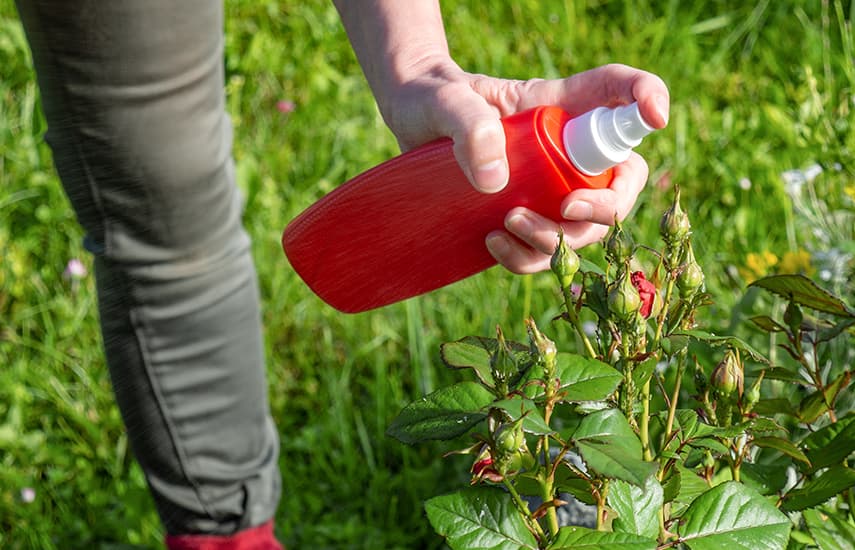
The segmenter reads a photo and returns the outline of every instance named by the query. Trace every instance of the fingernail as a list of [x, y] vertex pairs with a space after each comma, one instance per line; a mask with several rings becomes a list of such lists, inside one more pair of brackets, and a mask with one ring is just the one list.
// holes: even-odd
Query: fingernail
[[506, 220], [505, 225], [508, 230], [518, 235], [526, 235], [532, 232], [532, 223], [530, 219], [523, 214], [514, 214]]
[[498, 192], [506, 186], [509, 177], [507, 164], [505, 160], [501, 159], [497, 159], [475, 167], [474, 173], [474, 179], [479, 188], [484, 192], [491, 193]]
[[510, 246], [505, 237], [498, 235], [489, 235], [486, 239], [486, 245], [491, 254], [498, 259], [507, 256], [510, 251]]
[[573, 201], [564, 210], [562, 214], [565, 219], [577, 221], [587, 221], [591, 219], [593, 214], [593, 209], [590, 203], [582, 201]]
[[667, 98], [661, 95], [656, 95], [654, 102], [658, 113], [663, 120], [666, 125], [669, 119], [669, 103]]

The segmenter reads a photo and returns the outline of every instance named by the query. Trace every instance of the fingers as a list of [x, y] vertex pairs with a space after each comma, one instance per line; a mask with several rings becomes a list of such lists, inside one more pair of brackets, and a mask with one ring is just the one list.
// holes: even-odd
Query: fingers
[[614, 169], [614, 177], [609, 187], [602, 189], [578, 189], [571, 192], [564, 200], [561, 208], [562, 216], [568, 220], [580, 222], [586, 221], [598, 224], [612, 225], [615, 219], [621, 221], [629, 214], [646, 183], [649, 172], [647, 164], [639, 154], [632, 153], [627, 161], [618, 165]]
[[508, 184], [509, 170], [505, 147], [506, 143], [504, 130], [500, 118], [499, 111], [467, 85], [449, 87], [436, 95], [437, 108], [433, 111], [439, 133], [451, 137], [454, 143], [454, 151], [455, 157], [469, 180], [478, 191], [486, 193], [496, 193]]
[[561, 105], [571, 111], [571, 115], [580, 114], [601, 105], [612, 106], [637, 101], [643, 118], [654, 128], [664, 128], [668, 123], [670, 102], [668, 89], [661, 78], [651, 73], [620, 64], [609, 64], [577, 74], [561, 81], [563, 85]]
[[557, 237], [559, 229], [563, 231], [566, 242], [573, 248], [580, 248], [601, 240], [608, 233], [609, 226], [585, 222], [563, 222], [559, 224], [532, 211], [519, 207], [511, 210], [505, 218], [506, 231], [494, 231], [487, 236], [486, 243], [488, 250], [498, 262], [511, 272], [520, 274], [537, 272], [549, 269], [550, 259], [558, 242]]
[[497, 83], [485, 78], [473, 83], [477, 91], [497, 104], [503, 105], [502, 112], [512, 112], [546, 104], [560, 106], [572, 116], [578, 116], [599, 106], [613, 107], [637, 101], [645, 121], [655, 128], [662, 128], [667, 125], [670, 101], [667, 87], [661, 78], [651, 73], [621, 64], [609, 64], [562, 79], [554, 80], [542, 80], [516, 81], [508, 85], [507, 81]]
[[567, 243], [574, 248], [580, 248], [603, 239], [616, 219], [623, 220], [632, 209], [647, 180], [648, 170], [646, 162], [638, 155], [633, 153], [627, 161], [615, 167], [613, 181], [608, 189], [578, 189], [569, 194], [562, 204], [562, 211], [566, 220], [558, 223], [522, 207], [512, 209], [505, 218], [505, 231], [494, 231], [487, 236], [486, 242], [488, 250], [499, 263], [513, 273], [532, 273], [549, 269], [549, 260], [555, 249], [559, 229], [563, 230]]

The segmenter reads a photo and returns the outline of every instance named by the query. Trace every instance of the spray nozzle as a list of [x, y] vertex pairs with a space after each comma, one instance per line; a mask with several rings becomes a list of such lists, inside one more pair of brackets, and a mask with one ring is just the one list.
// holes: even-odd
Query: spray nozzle
[[641, 143], [642, 138], [655, 129], [645, 122], [640, 113], [637, 102], [628, 105], [612, 108], [599, 107], [569, 121], [564, 127], [563, 136], [565, 150], [573, 163], [580, 171], [588, 175], [596, 175], [617, 164], [626, 160], [634, 147]]

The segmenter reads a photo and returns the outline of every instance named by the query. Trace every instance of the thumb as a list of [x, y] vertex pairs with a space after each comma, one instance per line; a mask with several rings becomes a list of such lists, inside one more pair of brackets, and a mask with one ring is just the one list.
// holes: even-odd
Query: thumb
[[505, 148], [506, 144], [504, 129], [497, 110], [492, 107], [479, 95], [473, 93], [460, 97], [454, 98], [438, 112], [441, 119], [439, 125], [442, 133], [451, 137], [454, 143], [454, 155], [473, 187], [483, 193], [496, 193], [507, 185], [509, 177], [509, 167]]

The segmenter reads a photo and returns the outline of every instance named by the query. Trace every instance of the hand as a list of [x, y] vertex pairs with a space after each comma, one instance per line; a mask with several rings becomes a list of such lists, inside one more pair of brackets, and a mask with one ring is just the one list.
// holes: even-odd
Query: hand
[[[499, 118], [539, 105], [558, 105], [574, 117], [601, 105], [611, 107], [638, 101], [643, 118], [654, 128], [663, 128], [667, 123], [669, 104], [668, 90], [660, 78], [650, 73], [622, 65], [607, 65], [560, 80], [513, 81], [466, 73], [447, 60], [428, 67], [384, 97], [381, 106], [386, 121], [398, 139], [403, 151], [441, 136], [449, 136], [453, 139], [455, 156], [474, 187], [484, 193], [498, 192], [507, 184], [508, 172], [504, 134]], [[571, 192], [562, 203], [563, 220], [559, 224], [524, 208], [510, 210], [505, 220], [506, 231], [495, 231], [486, 236], [486, 245], [498, 262], [514, 273], [529, 273], [548, 269], [550, 257], [556, 245], [559, 225], [571, 247], [579, 248], [602, 239], [615, 219], [623, 220], [631, 210], [647, 180], [648, 170], [646, 162], [634, 152], [628, 160], [615, 168], [614, 179], [608, 189], [582, 189]]]

